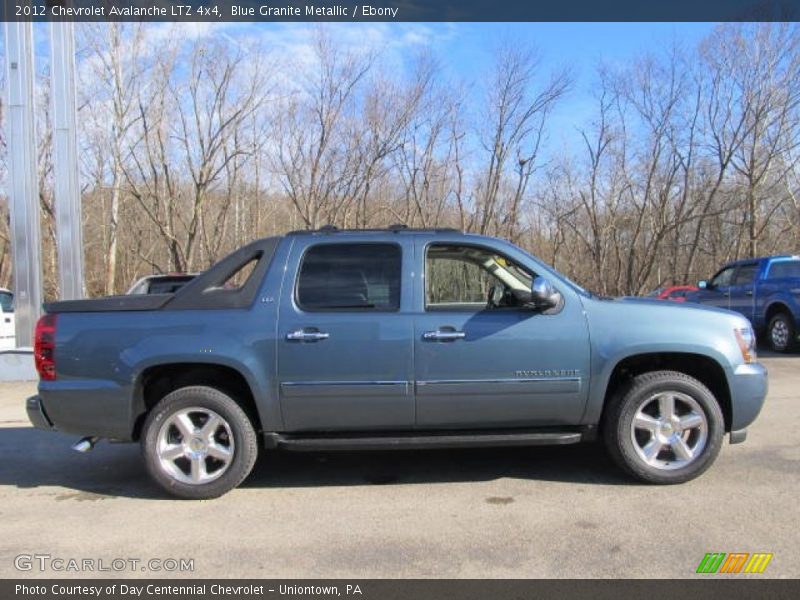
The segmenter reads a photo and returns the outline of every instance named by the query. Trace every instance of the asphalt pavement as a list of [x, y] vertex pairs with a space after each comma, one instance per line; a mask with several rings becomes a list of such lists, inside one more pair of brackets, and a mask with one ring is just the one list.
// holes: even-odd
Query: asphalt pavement
[[[715, 465], [701, 478], [683, 485], [662, 487], [637, 484], [621, 474], [598, 444], [557, 447], [355, 453], [266, 453], [242, 487], [217, 500], [194, 502], [169, 499], [147, 478], [137, 445], [101, 443], [85, 456], [69, 450], [75, 437], [33, 430], [25, 419], [24, 400], [36, 390], [33, 383], [0, 383], [0, 577], [110, 577], [125, 561], [119, 577], [392, 578], [691, 577], [707, 552], [767, 552], [775, 554], [762, 577], [800, 577], [800, 477], [800, 355], [762, 357], [771, 372], [768, 402], [743, 445], [725, 445]], [[95, 571], [68, 570], [89, 564]]]

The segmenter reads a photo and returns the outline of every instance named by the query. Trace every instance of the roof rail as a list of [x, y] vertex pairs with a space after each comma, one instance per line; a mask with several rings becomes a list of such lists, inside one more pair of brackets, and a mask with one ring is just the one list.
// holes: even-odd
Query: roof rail
[[288, 232], [286, 235], [302, 235], [325, 234], [348, 233], [368, 233], [379, 232], [383, 233], [388, 232], [392, 233], [409, 232], [448, 233], [462, 233], [459, 229], [443, 227], [433, 228], [411, 228], [404, 224], [394, 224], [384, 228], [354, 228], [340, 228], [329, 224], [321, 227], [315, 230], [296, 230]]

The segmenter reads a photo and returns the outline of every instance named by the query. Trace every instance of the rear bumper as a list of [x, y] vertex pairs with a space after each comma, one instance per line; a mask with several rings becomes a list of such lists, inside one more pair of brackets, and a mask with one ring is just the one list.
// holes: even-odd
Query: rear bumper
[[732, 411], [730, 428], [734, 432], [745, 429], [757, 418], [764, 404], [768, 390], [768, 378], [767, 369], [759, 363], [741, 365], [736, 367], [731, 378], [731, 405]]
[[33, 396], [26, 399], [26, 409], [29, 420], [35, 428], [51, 431], [56, 430], [44, 409], [40, 396]]

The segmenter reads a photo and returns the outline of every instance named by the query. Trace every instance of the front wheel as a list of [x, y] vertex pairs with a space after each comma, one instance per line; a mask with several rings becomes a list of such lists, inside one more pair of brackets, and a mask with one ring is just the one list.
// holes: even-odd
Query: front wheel
[[699, 381], [685, 374], [672, 371], [659, 371], [642, 374], [634, 378], [629, 386], [608, 407], [603, 423], [605, 441], [610, 454], [621, 467], [639, 480], [650, 483], [665, 484], [683, 483], [697, 477], [710, 467], [719, 453], [724, 433], [724, 419], [719, 405], [712, 393]]
[[185, 499], [204, 499], [218, 497], [238, 486], [252, 470], [258, 453], [256, 433], [250, 420], [240, 406], [228, 395], [216, 389], [203, 386], [192, 386], [175, 390], [163, 398], [151, 411], [144, 424], [141, 446], [147, 469], [155, 481], [170, 494]]
[[773, 351], [784, 353], [789, 352], [794, 349], [796, 333], [793, 320], [789, 314], [781, 312], [777, 314], [770, 320], [767, 331], [767, 336], [771, 347]]

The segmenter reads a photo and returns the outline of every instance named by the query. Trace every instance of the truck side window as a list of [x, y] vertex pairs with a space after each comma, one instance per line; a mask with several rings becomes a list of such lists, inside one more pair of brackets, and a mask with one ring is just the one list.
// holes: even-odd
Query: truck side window
[[480, 310], [488, 308], [511, 308], [520, 306], [530, 301], [530, 289], [534, 275], [508, 259], [488, 249], [475, 246], [443, 245], [436, 244], [429, 247], [426, 256], [425, 290], [426, 310]]
[[734, 267], [732, 266], [726, 268], [721, 271], [712, 279], [711, 283], [711, 287], [715, 288], [723, 286], [729, 286], [731, 285], [734, 272]]
[[371, 243], [336, 244], [318, 244], [307, 250], [301, 264], [296, 291], [297, 304], [302, 310], [313, 311], [357, 310], [386, 312], [400, 310], [401, 268], [402, 252], [400, 246], [393, 244]]
[[0, 312], [5, 313], [13, 313], [14, 311], [13, 294], [7, 291], [0, 291]]
[[794, 278], [795, 277], [800, 278], [800, 260], [783, 260], [772, 262], [769, 270], [768, 279]]
[[739, 267], [733, 285], [747, 285], [753, 283], [758, 269], [758, 264], [747, 264]]

